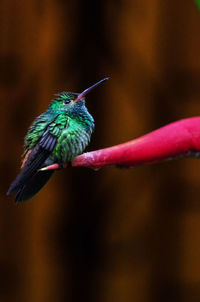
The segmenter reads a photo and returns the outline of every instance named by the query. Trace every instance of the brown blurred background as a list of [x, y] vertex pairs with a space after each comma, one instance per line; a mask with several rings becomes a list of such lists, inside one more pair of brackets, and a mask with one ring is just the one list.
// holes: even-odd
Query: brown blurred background
[[96, 128], [88, 151], [108, 146], [132, 139], [175, 120], [187, 117], [200, 115], [200, 14], [193, 0], [107, 0], [86, 1], [42, 0], [0, 0], [0, 91], [1, 105], [0, 128], [1, 140], [0, 159], [1, 163], [0, 214], [0, 302], [51, 302], [55, 301], [84, 302], [186, 302], [200, 301], [200, 160], [186, 159], [126, 170], [109, 167], [96, 172], [88, 169], [72, 168], [58, 172], [38, 195], [27, 203], [14, 205], [12, 197], [5, 197], [8, 186], [19, 170], [24, 136], [28, 127], [35, 117], [45, 110], [54, 93], [65, 90], [79, 92], [104, 76], [111, 76], [110, 80], [90, 94], [87, 99], [87, 105], [96, 122]]

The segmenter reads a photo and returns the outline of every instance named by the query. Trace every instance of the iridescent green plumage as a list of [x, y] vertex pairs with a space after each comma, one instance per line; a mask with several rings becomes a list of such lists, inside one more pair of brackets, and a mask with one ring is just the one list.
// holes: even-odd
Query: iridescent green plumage
[[94, 87], [95, 87], [108, 78], [106, 78], [85, 90], [80, 94], [69, 92], [63, 92], [57, 95], [55, 99], [52, 100], [47, 110], [38, 117], [35, 120], [30, 127], [25, 138], [25, 144], [24, 159], [20, 173], [10, 187], [7, 194], [17, 193], [15, 201], [19, 202], [27, 200], [37, 193], [49, 179], [53, 172], [54, 171], [39, 171], [42, 167], [56, 163], [63, 164], [72, 161], [74, 157], [82, 153], [85, 148], [88, 144], [94, 128], [94, 121], [92, 117], [89, 113], [85, 105], [85, 95]]
[[[66, 161], [70, 161], [77, 155], [83, 152], [83, 151], [89, 142], [94, 126], [94, 121], [92, 117], [88, 112], [85, 106], [85, 101], [84, 99], [78, 102], [74, 102], [78, 94], [65, 92], [60, 94], [59, 94], [57, 98], [52, 101], [49, 107], [46, 112], [42, 114], [34, 121], [29, 130], [25, 139], [25, 156], [28, 151], [33, 149], [35, 145], [42, 136], [46, 130], [53, 136], [57, 138], [57, 142], [55, 147], [51, 155], [47, 160], [50, 162], [54, 162], [65, 163]], [[69, 104], [65, 104], [66, 100], [71, 102]]]

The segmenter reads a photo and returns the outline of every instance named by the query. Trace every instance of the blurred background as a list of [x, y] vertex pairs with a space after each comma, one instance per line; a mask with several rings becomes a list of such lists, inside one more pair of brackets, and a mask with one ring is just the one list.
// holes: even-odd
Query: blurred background
[[174, 302], [200, 301], [200, 161], [193, 159], [185, 159], [129, 169], [118, 169], [110, 166], [97, 171], [81, 168], [70, 168], [57, 172], [41, 192], [25, 204], [13, 204], [14, 197], [5, 197], [10, 182], [14, 179], [20, 168], [24, 134], [34, 118], [46, 109], [54, 93], [65, 90], [79, 92], [107, 75], [110, 80], [87, 96], [87, 106], [97, 122], [88, 151], [121, 143], [142, 135], [175, 120], [200, 114], [200, 14], [194, 0], [107, 0], [86, 1], [42, 0], [0, 0], [0, 94], [1, 104], [0, 133], [1, 137], [0, 160], [1, 164], [0, 211], [0, 301], [4, 302], [65, 302], [93, 302]]

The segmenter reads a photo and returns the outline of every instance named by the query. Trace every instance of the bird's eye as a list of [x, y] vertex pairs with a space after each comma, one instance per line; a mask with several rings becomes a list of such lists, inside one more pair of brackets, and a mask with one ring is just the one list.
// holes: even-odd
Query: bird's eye
[[68, 104], [72, 101], [68, 99], [67, 99], [65, 101], [64, 99], [64, 104]]

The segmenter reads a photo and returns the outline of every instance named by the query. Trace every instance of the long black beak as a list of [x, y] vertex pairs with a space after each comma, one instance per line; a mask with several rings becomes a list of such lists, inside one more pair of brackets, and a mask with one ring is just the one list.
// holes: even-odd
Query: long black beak
[[74, 101], [76, 102], [81, 100], [81, 99], [85, 97], [85, 95], [89, 93], [92, 89], [96, 87], [103, 82], [107, 80], [109, 80], [108, 76], [107, 78], [105, 78], [96, 83], [83, 91], [84, 92], [80, 93]]

